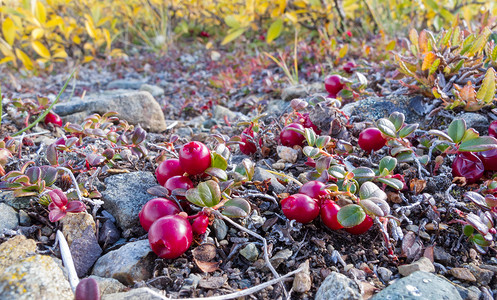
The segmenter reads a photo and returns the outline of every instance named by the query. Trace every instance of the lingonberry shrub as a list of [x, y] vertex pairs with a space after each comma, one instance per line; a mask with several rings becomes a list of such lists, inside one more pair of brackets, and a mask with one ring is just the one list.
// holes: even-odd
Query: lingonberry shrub
[[192, 227], [185, 217], [178, 215], [168, 215], [170, 216], [165, 216], [158, 219], [150, 226], [148, 233], [148, 237], [150, 245], [154, 253], [156, 253], [159, 257], [167, 259], [173, 259], [178, 257], [188, 250], [192, 243], [193, 239]]
[[467, 183], [473, 183], [479, 180], [483, 175], [484, 169], [484, 165], [482, 161], [474, 154], [470, 152], [459, 152], [457, 156], [453, 162], [452, 167], [452, 173], [454, 177], [465, 177]]
[[56, 189], [49, 192], [49, 197], [51, 198], [51, 202], [48, 206], [49, 212], [49, 220], [52, 222], [56, 222], [63, 218], [67, 213], [78, 213], [86, 210], [85, 204], [80, 201], [76, 200], [72, 201], [68, 201], [67, 197], [60, 189]]
[[301, 124], [297, 123], [291, 123], [283, 128], [280, 134], [280, 141], [283, 146], [293, 147], [293, 146], [297, 145], [302, 146], [305, 138], [302, 134], [298, 132], [291, 129], [292, 128], [302, 131], [304, 131], [304, 127]]
[[306, 195], [302, 194], [294, 194], [282, 200], [281, 203], [282, 210], [286, 217], [291, 220], [295, 220], [301, 223], [308, 223], [315, 219], [319, 214], [320, 209], [318, 201]]
[[336, 97], [339, 92], [343, 89], [345, 85], [342, 81], [342, 77], [338, 75], [331, 75], [326, 78], [324, 82], [325, 84], [325, 88], [330, 95], [334, 98]]
[[156, 178], [160, 185], [164, 186], [167, 180], [172, 177], [182, 175], [186, 172], [181, 168], [180, 163], [178, 159], [167, 159], [159, 164], [155, 172]]
[[181, 167], [184, 171], [190, 175], [195, 175], [202, 174], [211, 164], [211, 155], [210, 151], [205, 144], [197, 141], [192, 141], [182, 146], [179, 152], [179, 160]]
[[383, 137], [381, 132], [379, 129], [375, 128], [367, 128], [361, 132], [358, 139], [358, 143], [361, 148], [362, 149], [367, 152], [376, 151], [382, 148], [386, 144], [387, 140]]
[[170, 215], [175, 215], [181, 212], [181, 211], [177, 204], [173, 201], [168, 199], [162, 198], [155, 198], [148, 201], [142, 208], [139, 214], [139, 220], [142, 227], [147, 231], [148, 231], [153, 222], [162, 217]]

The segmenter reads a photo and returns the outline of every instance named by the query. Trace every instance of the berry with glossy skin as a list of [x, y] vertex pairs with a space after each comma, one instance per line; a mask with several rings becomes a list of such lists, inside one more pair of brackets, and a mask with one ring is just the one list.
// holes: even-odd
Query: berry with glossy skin
[[181, 211], [175, 201], [163, 198], [155, 198], [148, 201], [142, 208], [139, 214], [139, 220], [142, 227], [147, 231], [148, 231], [153, 222], [162, 217], [170, 215], [175, 215], [181, 212]]
[[183, 176], [179, 175], [180, 176], [174, 176], [168, 179], [165, 184], [164, 186], [168, 189], [170, 193], [174, 190], [178, 188], [184, 189], [187, 190], [194, 187], [193, 182], [187, 176]]
[[196, 141], [192, 141], [182, 146], [179, 152], [179, 160], [181, 167], [184, 171], [190, 175], [194, 175], [201, 174], [210, 166], [211, 162], [210, 150], [203, 143]]
[[477, 152], [476, 154], [480, 159], [483, 163], [484, 167], [485, 170], [490, 171], [497, 171], [497, 149], [494, 149], [490, 150], [481, 152]]
[[346, 231], [352, 234], [357, 235], [362, 234], [366, 232], [372, 227], [373, 223], [373, 219], [368, 215], [366, 215], [366, 217], [363, 221], [363, 222], [355, 226], [349, 228], [345, 228]]
[[51, 112], [49, 112], [45, 117], [44, 122], [47, 126], [50, 123], [57, 126], [62, 127], [62, 120], [59, 115]]
[[177, 215], [171, 215], [157, 219], [151, 226], [148, 232], [149, 243], [154, 253], [156, 253], [159, 257], [167, 259], [173, 259], [178, 257], [188, 250], [192, 243], [193, 237], [192, 228], [189, 222], [184, 217]]
[[346, 63], [343, 67], [343, 69], [346, 73], [351, 74], [355, 71], [352, 69], [356, 68], [356, 64], [354, 62], [350, 61]]
[[250, 155], [256, 152], [257, 148], [255, 144], [247, 137], [247, 135], [253, 138], [254, 138], [254, 133], [251, 126], [243, 130], [241, 136], [240, 134], [241, 140], [241, 141], [245, 143], [244, 145], [240, 144], [239, 147], [241, 152], [246, 155]]
[[327, 227], [333, 230], [338, 230], [343, 228], [343, 226], [338, 222], [337, 218], [337, 214], [340, 209], [340, 205], [339, 207], [335, 202], [331, 201], [326, 201], [321, 207], [320, 215], [323, 222]]
[[301, 223], [308, 223], [315, 219], [319, 215], [320, 209], [318, 202], [310, 197], [306, 195], [302, 194], [295, 194], [286, 198], [281, 201], [282, 210], [286, 217], [291, 220], [295, 220]]
[[497, 120], [493, 120], [489, 126], [488, 135], [493, 137], [497, 138]]
[[194, 220], [192, 224], [192, 227], [193, 233], [200, 235], [205, 233], [208, 227], [209, 223], [209, 219], [207, 215], [202, 214], [197, 217]]
[[280, 141], [283, 146], [293, 147], [293, 146], [297, 145], [302, 146], [305, 139], [305, 137], [301, 134], [288, 128], [295, 128], [304, 131], [304, 127], [301, 124], [297, 123], [291, 123], [283, 128], [280, 134]]
[[482, 177], [484, 170], [484, 165], [482, 161], [474, 154], [470, 152], [459, 152], [456, 157], [452, 165], [452, 173], [454, 177], [465, 177], [467, 183], [473, 183], [477, 181]]
[[367, 128], [361, 132], [358, 139], [358, 143], [361, 148], [362, 149], [368, 153], [372, 151], [372, 150], [376, 151], [380, 149], [385, 145], [387, 141], [386, 140], [382, 135], [380, 130], [376, 128]]
[[167, 159], [159, 164], [155, 172], [155, 175], [160, 185], [164, 186], [167, 180], [172, 177], [174, 176], [183, 175], [185, 172], [181, 167], [178, 159]]
[[342, 77], [338, 75], [331, 75], [325, 79], [325, 87], [328, 93], [335, 98], [338, 93], [343, 89], [345, 85], [342, 82]]
[[326, 185], [325, 184], [319, 181], [314, 180], [306, 183], [302, 185], [299, 191], [300, 194], [304, 194], [314, 199], [320, 199], [327, 195], [328, 193], [322, 188]]

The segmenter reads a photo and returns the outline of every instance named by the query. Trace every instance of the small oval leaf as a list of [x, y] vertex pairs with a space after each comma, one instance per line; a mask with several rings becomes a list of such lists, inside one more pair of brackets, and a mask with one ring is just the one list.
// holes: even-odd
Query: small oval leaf
[[337, 219], [338, 221], [343, 227], [348, 228], [358, 225], [363, 222], [366, 217], [366, 213], [364, 211], [359, 205], [355, 204], [351, 204], [343, 207], [338, 211], [337, 215]]

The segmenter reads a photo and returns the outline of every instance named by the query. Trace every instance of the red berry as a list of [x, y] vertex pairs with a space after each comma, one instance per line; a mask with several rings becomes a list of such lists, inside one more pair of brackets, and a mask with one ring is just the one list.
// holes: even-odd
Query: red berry
[[174, 176], [168, 179], [165, 184], [164, 187], [165, 187], [171, 192], [174, 190], [179, 188], [188, 190], [189, 189], [194, 187], [193, 182], [187, 176], [183, 176], [179, 175], [180, 176]]
[[345, 228], [346, 231], [352, 234], [358, 235], [366, 232], [372, 227], [373, 223], [373, 219], [368, 215], [366, 215], [366, 217], [363, 221], [363, 222], [355, 226], [349, 228]]
[[301, 116], [303, 117], [303, 121], [302, 124], [304, 128], [312, 128], [317, 135], [321, 134], [321, 130], [313, 123], [312, 122], [310, 118], [309, 113], [305, 113]]
[[200, 34], [201, 37], [206, 37], [206, 38], [210, 37], [210, 34], [209, 33], [205, 31], [201, 31]]
[[494, 149], [490, 150], [481, 152], [477, 152], [476, 154], [480, 159], [484, 165], [484, 169], [488, 171], [497, 171], [497, 149]]
[[44, 122], [47, 126], [50, 123], [57, 126], [61, 127], [62, 125], [62, 120], [59, 115], [55, 114], [56, 113], [49, 112], [45, 117]]
[[301, 223], [308, 223], [315, 219], [319, 214], [320, 209], [317, 201], [306, 195], [302, 194], [295, 194], [286, 198], [281, 201], [282, 210], [286, 217], [291, 220], [295, 220]]
[[474, 154], [470, 152], [459, 152], [456, 157], [452, 165], [452, 173], [454, 177], [465, 177], [467, 183], [473, 183], [477, 181], [482, 177], [484, 170], [484, 165], [482, 161]]
[[350, 74], [352, 74], [354, 70], [352, 69], [356, 68], [356, 64], [353, 62], [350, 61], [348, 62], [343, 66], [343, 70], [347, 73]]
[[376, 128], [367, 128], [361, 132], [358, 139], [358, 143], [361, 148], [365, 151], [369, 153], [373, 150], [376, 151], [380, 149], [385, 145], [387, 141], [386, 140], [382, 135], [380, 130]]
[[142, 227], [147, 231], [148, 231], [153, 222], [160, 218], [164, 216], [172, 215], [176, 215], [181, 211], [178, 206], [174, 201], [168, 199], [162, 198], [155, 198], [148, 201], [142, 208], [139, 214], [139, 220]]
[[206, 145], [200, 142], [192, 141], [182, 146], [179, 152], [179, 161], [182, 169], [190, 175], [195, 175], [203, 173], [209, 167], [211, 163], [211, 159], [210, 152]]
[[344, 84], [342, 82], [342, 77], [338, 75], [331, 75], [325, 79], [325, 87], [329, 94], [335, 98], [338, 93], [344, 88]]
[[302, 146], [305, 138], [303, 135], [295, 131], [288, 129], [291, 128], [295, 128], [304, 131], [304, 127], [301, 124], [297, 123], [291, 123], [283, 128], [280, 134], [280, 141], [282, 145], [292, 147], [296, 145], [298, 145]]
[[193, 233], [200, 235], [205, 233], [209, 224], [209, 217], [203, 214], [195, 218], [192, 224], [192, 227]]
[[493, 120], [495, 121], [492, 121], [489, 127], [488, 134], [490, 136], [497, 138], [497, 120]]
[[256, 152], [257, 148], [255, 144], [247, 137], [247, 135], [253, 138], [254, 138], [254, 133], [251, 127], [247, 127], [249, 128], [245, 128], [240, 136], [241, 137], [241, 141], [245, 143], [244, 145], [240, 144], [240, 150], [243, 154], [250, 155]]
[[323, 188], [325, 184], [319, 181], [314, 180], [306, 183], [302, 185], [299, 191], [300, 194], [303, 194], [308, 196], [314, 199], [320, 199], [328, 194]]
[[185, 172], [181, 167], [178, 159], [169, 159], [160, 163], [157, 168], [155, 172], [155, 175], [160, 185], [164, 186], [164, 185], [168, 179], [174, 176], [183, 175]]
[[337, 214], [340, 209], [340, 205], [339, 207], [335, 202], [331, 201], [326, 201], [321, 207], [321, 211], [320, 213], [321, 219], [325, 225], [329, 228], [333, 230], [338, 230], [343, 228], [343, 226], [338, 222], [337, 218]]
[[173, 259], [182, 255], [191, 246], [193, 238], [192, 229], [191, 225], [185, 218], [178, 215], [169, 215], [157, 219], [151, 226], [148, 233], [148, 237], [150, 245], [154, 253], [156, 253], [159, 257], [167, 259]]

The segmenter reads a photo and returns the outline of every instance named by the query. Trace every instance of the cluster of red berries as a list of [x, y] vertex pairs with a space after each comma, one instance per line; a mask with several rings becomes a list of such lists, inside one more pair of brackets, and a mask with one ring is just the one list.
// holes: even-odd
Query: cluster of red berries
[[325, 189], [325, 184], [318, 181], [309, 181], [300, 188], [299, 193], [289, 196], [281, 201], [282, 210], [287, 218], [304, 224], [313, 221], [319, 214], [324, 225], [333, 230], [345, 229], [348, 232], [352, 234], [362, 234], [369, 230], [373, 223], [373, 219], [367, 215], [363, 222], [355, 226], [349, 228], [345, 228], [338, 222], [337, 215], [341, 207], [327, 197], [328, 193]]
[[[148, 237], [151, 248], [159, 257], [169, 259], [177, 258], [185, 252], [191, 246], [193, 239], [193, 234], [199, 235], [205, 233], [209, 224], [209, 218], [203, 211], [193, 216], [189, 216], [183, 212], [175, 201], [164, 198], [154, 198], [145, 204], [139, 214], [140, 225], [148, 232]], [[174, 190], [179, 188], [187, 190], [195, 186], [189, 176], [203, 174], [206, 169], [210, 167], [211, 163], [211, 154], [207, 146], [200, 142], [192, 141], [182, 146], [180, 150], [178, 159], [169, 159], [162, 162], [156, 170], [155, 174], [158, 181], [161, 185], [167, 188], [170, 193]], [[184, 197], [178, 197], [181, 203], [186, 203]], [[192, 223], [188, 222], [192, 219]]]
[[[459, 152], [452, 164], [452, 172], [454, 177], [465, 177], [467, 183], [476, 183], [483, 175], [484, 171], [497, 171], [497, 149], [493, 149], [485, 151], [473, 153], [471, 152]], [[488, 135], [497, 138], [497, 121], [493, 121], [489, 126]]]

